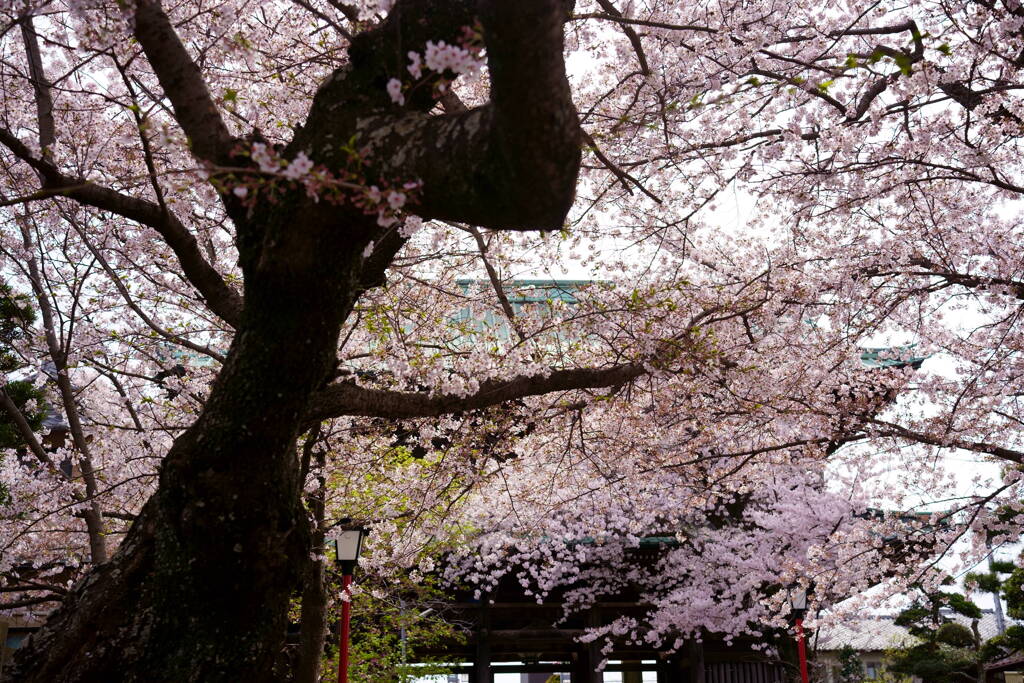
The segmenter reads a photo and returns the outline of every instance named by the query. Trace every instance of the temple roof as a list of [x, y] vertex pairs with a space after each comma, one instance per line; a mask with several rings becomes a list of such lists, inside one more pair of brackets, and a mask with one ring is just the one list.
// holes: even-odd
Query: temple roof
[[[835, 651], [847, 646], [859, 651], [882, 651], [895, 647], [914, 644], [916, 640], [905, 628], [894, 623], [895, 615], [879, 615], [881, 616], [849, 617], [838, 623], [821, 627], [813, 644], [818, 651]], [[992, 610], [984, 610], [978, 626], [982, 641], [991, 638], [999, 634], [996, 617]], [[945, 616], [970, 628], [971, 620], [961, 615], [943, 612]]]

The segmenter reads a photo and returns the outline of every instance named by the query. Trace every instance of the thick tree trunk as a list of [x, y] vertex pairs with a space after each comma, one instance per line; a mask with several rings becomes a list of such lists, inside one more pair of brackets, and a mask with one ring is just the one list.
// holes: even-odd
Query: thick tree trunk
[[319, 560], [311, 561], [301, 598], [301, 622], [298, 661], [294, 679], [296, 683], [317, 683], [327, 631], [327, 594], [325, 588], [324, 563]]
[[[298, 661], [294, 678], [295, 683], [317, 683], [324, 645], [327, 630], [327, 598], [324, 561], [320, 552], [315, 552], [308, 562], [302, 588]], [[318, 487], [308, 498], [308, 503], [315, 527], [312, 533], [312, 547], [316, 551], [323, 547], [325, 536], [324, 528], [325, 508], [325, 479], [323, 475], [325, 455], [321, 450], [315, 453]]]
[[163, 465], [158, 488], [112, 560], [94, 571], [18, 657], [13, 680], [45, 683], [89, 681], [203, 681], [272, 681], [273, 661], [283, 644], [289, 600], [308, 561], [310, 546], [308, 522], [301, 500], [300, 468], [294, 445], [310, 394], [329, 378], [341, 321], [350, 309], [356, 289], [351, 280], [355, 261], [350, 233], [343, 248], [341, 232], [322, 244], [296, 244], [295, 233], [275, 241], [287, 243], [289, 259], [262, 258], [253, 266], [261, 271], [247, 288], [244, 317], [224, 367], [197, 422], [177, 439]]

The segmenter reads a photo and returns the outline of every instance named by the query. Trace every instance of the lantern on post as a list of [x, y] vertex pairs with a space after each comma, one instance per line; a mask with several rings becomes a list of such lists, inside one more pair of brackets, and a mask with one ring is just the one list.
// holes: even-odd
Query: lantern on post
[[337, 563], [340, 567], [342, 574], [342, 615], [340, 627], [339, 646], [338, 683], [348, 683], [349, 644], [351, 609], [351, 599], [350, 590], [354, 568], [357, 564], [364, 538], [368, 535], [368, 530], [360, 526], [352, 526], [351, 519], [342, 519], [340, 525], [326, 542], [326, 546], [334, 550]]
[[789, 588], [788, 593], [788, 598], [793, 616], [794, 614], [801, 676], [802, 683], [809, 683], [805, 638], [803, 626], [803, 619], [807, 610], [807, 590], [797, 585]]

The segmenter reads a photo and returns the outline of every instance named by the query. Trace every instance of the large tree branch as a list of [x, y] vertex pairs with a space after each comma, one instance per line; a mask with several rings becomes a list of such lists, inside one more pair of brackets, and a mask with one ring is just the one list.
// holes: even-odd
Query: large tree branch
[[950, 285], [957, 285], [970, 289], [982, 289], [1005, 288], [1008, 293], [1017, 299], [1024, 300], [1024, 282], [1008, 278], [984, 276], [958, 272], [927, 258], [916, 256], [909, 259], [909, 264], [922, 270], [900, 269], [883, 269], [876, 266], [863, 269], [863, 273], [870, 277], [878, 277], [902, 275], [931, 278], [936, 277], [940, 278]]
[[466, 396], [383, 390], [363, 387], [347, 382], [331, 385], [314, 396], [310, 402], [305, 421], [309, 423], [344, 415], [405, 419], [438, 416], [455, 412], [483, 408], [520, 398], [558, 392], [617, 386], [637, 378], [647, 372], [641, 363], [627, 363], [601, 368], [566, 369], [554, 371], [548, 375], [521, 376], [506, 380], [491, 380], [484, 382], [476, 393]]
[[237, 325], [241, 309], [241, 297], [227, 285], [216, 270], [205, 260], [196, 239], [172, 212], [166, 212], [156, 203], [126, 195], [83, 179], [65, 175], [50, 161], [38, 158], [11, 132], [0, 128], [0, 142], [37, 171], [43, 182], [43, 191], [23, 199], [34, 200], [57, 196], [64, 196], [86, 205], [116, 214], [154, 229], [175, 253], [181, 265], [184, 274], [205, 300], [210, 310], [231, 325]]
[[229, 162], [234, 142], [219, 113], [198, 67], [185, 48], [158, 0], [138, 0], [135, 4], [135, 22], [134, 33], [173, 108], [176, 119], [190, 140], [194, 155], [201, 160], [225, 165]]
[[[953, 100], [972, 113], [984, 100], [986, 95], [999, 89], [995, 89], [984, 91], [973, 91], [968, 84], [963, 82], [940, 82], [938, 85], [939, 89]], [[1004, 105], [1000, 104], [996, 109], [985, 112], [985, 116], [995, 121], [1010, 120], [1020, 125], [1022, 121], [1020, 117], [1011, 111]]]
[[54, 144], [56, 137], [56, 128], [53, 113], [53, 104], [49, 84], [45, 76], [39, 47], [38, 36], [35, 30], [32, 15], [26, 15], [21, 20], [21, 27], [26, 53], [28, 59], [37, 108], [37, 116], [40, 146], [44, 158], [49, 158], [49, 148]]
[[560, 228], [573, 200], [581, 156], [580, 129], [565, 70], [563, 55], [563, 26], [570, 9], [563, 0], [522, 0], [513, 4], [502, 0], [481, 0], [479, 8], [485, 35], [491, 79], [491, 100], [494, 110], [490, 139], [491, 165], [475, 169], [484, 173], [474, 197], [487, 202], [500, 202], [508, 213], [506, 219], [494, 221], [490, 227]]
[[386, 272], [398, 252], [407, 240], [395, 225], [374, 244], [371, 254], [363, 261], [359, 276], [359, 289], [365, 290], [386, 285]]
[[[422, 189], [410, 210], [425, 218], [457, 221], [495, 229], [560, 229], [573, 200], [581, 154], [579, 126], [564, 68], [562, 31], [568, 8], [563, 0], [524, 0], [516, 3], [482, 0], [475, 6], [467, 0], [399, 0], [384, 24], [357, 37], [350, 50], [351, 64], [336, 72], [319, 90], [306, 125], [289, 147], [288, 154], [306, 151], [314, 160], [342, 168], [352, 161], [337, 143], [356, 134], [356, 144], [369, 181], [392, 185], [415, 180], [422, 182]], [[469, 111], [436, 116], [428, 114], [437, 97], [426, 77], [411, 84], [403, 108], [391, 102], [384, 88], [390, 77], [409, 82], [406, 53], [410, 50], [423, 51], [426, 40], [456, 40], [463, 27], [479, 19], [483, 26], [491, 78], [491, 102]]]
[[46, 603], [60, 602], [64, 599], [58, 595], [58, 596], [29, 598], [5, 603], [0, 603], [0, 609], [7, 610], [11, 610], [38, 605]]
[[606, 13], [595, 12], [591, 13], [578, 14], [569, 18], [574, 21], [593, 19], [603, 20], [625, 25], [649, 27], [678, 31], [690, 31], [714, 34], [719, 33], [719, 29], [707, 26], [687, 24], [677, 24], [622, 16], [621, 13], [614, 15]]
[[598, 4], [612, 17], [617, 20], [620, 20], [620, 27], [630, 42], [636, 54], [640, 66], [640, 70], [643, 76], [649, 76], [651, 72], [641, 39], [633, 27], [628, 22], [621, 22], [624, 16], [610, 0], [597, 0]]
[[1024, 464], [1024, 452], [981, 441], [972, 441], [946, 436], [934, 435], [911, 430], [897, 424], [872, 418], [867, 421], [887, 431], [892, 435], [911, 442], [945, 448], [953, 448], [971, 451], [985, 454], [1020, 465]]

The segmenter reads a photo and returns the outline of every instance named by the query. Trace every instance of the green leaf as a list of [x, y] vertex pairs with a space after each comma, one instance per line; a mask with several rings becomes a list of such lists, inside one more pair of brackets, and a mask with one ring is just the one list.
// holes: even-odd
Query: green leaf
[[227, 88], [223, 96], [223, 100], [226, 102], [233, 102], [237, 100], [238, 91], [231, 88]]
[[895, 62], [903, 74], [908, 76], [913, 73], [912, 65], [913, 63], [911, 57], [902, 53], [900, 53], [893, 58]]

